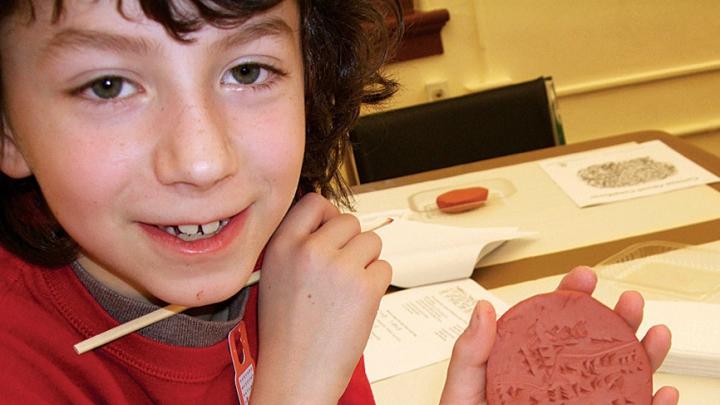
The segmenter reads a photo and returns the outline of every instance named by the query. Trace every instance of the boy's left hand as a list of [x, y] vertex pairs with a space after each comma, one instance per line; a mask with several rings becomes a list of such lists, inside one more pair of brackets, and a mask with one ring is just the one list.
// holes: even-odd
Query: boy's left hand
[[[486, 301], [482, 301], [477, 304], [468, 327], [455, 343], [447, 374], [447, 378], [440, 404], [485, 404], [486, 363], [494, 344], [496, 329], [496, 315], [492, 306]], [[647, 353], [654, 372], [659, 367], [670, 349], [670, 332], [666, 326], [653, 326], [642, 340], [642, 344]], [[615, 312], [623, 318], [633, 330], [637, 330], [641, 322], [643, 314], [643, 300], [640, 294], [630, 291], [622, 294], [615, 307]], [[593, 293], [597, 280], [595, 275], [589, 268], [578, 267], [566, 275], [559, 284], [558, 289], [579, 291], [589, 294]], [[677, 404], [679, 395], [677, 389], [670, 387], [662, 387], [656, 393], [653, 399], [653, 405], [666, 405]]]

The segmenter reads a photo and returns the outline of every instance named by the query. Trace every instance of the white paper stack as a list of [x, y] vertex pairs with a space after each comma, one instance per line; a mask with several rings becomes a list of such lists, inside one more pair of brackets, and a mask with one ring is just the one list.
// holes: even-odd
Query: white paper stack
[[[407, 288], [470, 277], [476, 265], [482, 258], [505, 242], [513, 239], [530, 236], [535, 233], [520, 231], [514, 227], [473, 228], [442, 225], [407, 220], [394, 216], [394, 222], [375, 231], [382, 238], [383, 246], [380, 258], [391, 263], [393, 268], [392, 285], [403, 288]], [[360, 219], [362, 223], [377, 222], [378, 214], [374, 214], [370, 217]]]
[[672, 346], [669, 354], [660, 368], [661, 372], [676, 374], [680, 374], [715, 377], [720, 377], [720, 304], [716, 303], [689, 301], [658, 301], [648, 300], [645, 305], [645, 314], [643, 322], [638, 331], [638, 338], [643, 337], [650, 326], [656, 324], [666, 324], [672, 332]]

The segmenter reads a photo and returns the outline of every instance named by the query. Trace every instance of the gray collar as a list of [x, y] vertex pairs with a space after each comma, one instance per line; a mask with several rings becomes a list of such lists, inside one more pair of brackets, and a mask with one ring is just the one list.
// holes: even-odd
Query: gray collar
[[[237, 294], [226, 301], [218, 304], [218, 309], [212, 317], [213, 320], [205, 320], [193, 317], [182, 313], [160, 321], [138, 331], [141, 335], [160, 342], [173, 345], [189, 347], [204, 347], [212, 345], [226, 338], [231, 329], [242, 319], [249, 294], [248, 288], [244, 288]], [[100, 306], [121, 324], [158, 309], [156, 305], [121, 295], [102, 284], [90, 275], [76, 260], [72, 265], [74, 272]]]

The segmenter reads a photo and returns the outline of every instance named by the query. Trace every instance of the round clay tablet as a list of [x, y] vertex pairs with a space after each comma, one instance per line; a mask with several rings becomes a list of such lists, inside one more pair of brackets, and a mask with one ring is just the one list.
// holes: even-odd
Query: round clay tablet
[[551, 293], [534, 296], [510, 308], [497, 322], [497, 338], [488, 361], [486, 389], [488, 405], [513, 404], [562, 404], [567, 405], [652, 404], [652, 371], [646, 352], [624, 319], [589, 295], [580, 292], [559, 290]]
[[478, 207], [486, 202], [488, 195], [488, 189], [483, 187], [472, 187], [470, 188], [456, 189], [441, 194], [437, 196], [436, 201], [437, 206], [442, 212], [451, 213], [457, 213], [467, 211]]

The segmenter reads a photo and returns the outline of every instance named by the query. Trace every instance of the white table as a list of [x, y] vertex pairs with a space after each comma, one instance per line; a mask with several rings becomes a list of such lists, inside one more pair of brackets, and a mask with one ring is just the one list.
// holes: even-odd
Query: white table
[[[549, 241], [545, 251], [535, 251], [521, 246], [504, 261], [477, 268], [471, 277], [510, 304], [532, 295], [554, 289], [563, 273], [580, 264], [594, 265], [613, 254], [635, 243], [652, 240], [672, 241], [696, 245], [713, 242], [715, 247], [720, 236], [720, 218], [717, 214], [716, 192], [720, 190], [720, 183], [700, 192], [710, 197], [711, 203], [706, 198], [689, 200], [675, 195], [667, 198], [674, 200], [668, 206], [662, 201], [657, 202], [665, 210], [686, 210], [677, 216], [656, 214], [656, 219], [644, 222], [642, 230], [630, 222], [635, 221], [634, 214], [610, 224], [604, 221], [602, 215], [597, 216], [596, 227], [611, 226], [622, 227], [626, 225], [636, 227], [628, 233], [616, 230], [602, 230], [605, 234], [602, 239], [595, 240], [584, 235], [580, 245], [565, 233], [562, 242]], [[520, 196], [526, 200], [513, 202], [497, 209], [496, 216], [479, 219], [486, 226], [519, 226], [513, 219], [521, 219], [528, 224], [542, 226], [542, 221], [533, 223], [532, 215], [543, 215], [539, 208], [527, 213], [528, 191], [539, 192], [522, 180], [522, 171], [528, 169], [518, 166], [541, 159], [629, 142], [640, 142], [659, 139], [712, 172], [720, 175], [720, 158], [703, 151], [680, 139], [662, 132], [647, 131], [493, 159], [381, 182], [367, 184], [353, 187], [358, 194], [358, 207], [361, 213], [401, 208], [406, 195], [398, 195], [398, 190], [406, 193], [415, 189], [418, 184], [443, 185], [446, 178], [455, 181], [474, 180], [473, 176], [512, 177]], [[447, 365], [446, 361], [371, 384], [378, 404], [437, 404], [444, 382]], [[681, 390], [681, 404], [720, 404], [720, 379], [656, 373], [654, 380], [655, 386], [674, 385]], [[618, 293], [606, 287], [601, 279], [596, 296], [599, 300], [613, 305]], [[642, 212], [642, 207], [633, 202], [623, 204], [634, 213]], [[571, 228], [576, 225], [577, 220], [548, 224]], [[549, 201], [564, 204], [561, 194], [546, 196]], [[616, 215], [617, 206], [604, 210]], [[594, 232], [591, 227], [577, 232]], [[586, 215], [593, 215], [592, 210], [585, 210]]]

